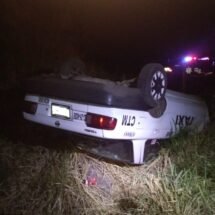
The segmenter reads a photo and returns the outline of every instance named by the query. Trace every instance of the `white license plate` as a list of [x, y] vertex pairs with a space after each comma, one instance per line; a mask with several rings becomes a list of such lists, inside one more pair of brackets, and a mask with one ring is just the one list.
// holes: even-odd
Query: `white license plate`
[[65, 118], [69, 119], [70, 117], [70, 107], [68, 106], [60, 105], [56, 104], [52, 104], [51, 109], [52, 116]]

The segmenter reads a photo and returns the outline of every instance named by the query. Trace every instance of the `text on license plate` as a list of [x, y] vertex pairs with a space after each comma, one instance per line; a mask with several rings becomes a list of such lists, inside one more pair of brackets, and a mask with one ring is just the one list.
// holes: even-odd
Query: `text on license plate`
[[52, 116], [67, 118], [69, 119], [70, 117], [70, 107], [68, 106], [60, 105], [56, 104], [52, 104], [51, 108], [51, 112]]

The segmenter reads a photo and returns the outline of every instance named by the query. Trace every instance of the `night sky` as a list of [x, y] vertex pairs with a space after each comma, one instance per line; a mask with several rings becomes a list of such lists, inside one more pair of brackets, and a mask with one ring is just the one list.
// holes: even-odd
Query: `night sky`
[[27, 68], [34, 64], [42, 66], [52, 65], [63, 60], [69, 56], [78, 55], [82, 58], [109, 65], [140, 65], [148, 61], [164, 60], [170, 57], [192, 49], [207, 52], [212, 51], [213, 43], [215, 32], [215, 20], [214, 16], [215, 0], [202, 1], [186, 0], [44, 0], [24, 0], [20, 1], [12, 0], [5, 0], [1, 2], [1, 39], [3, 46], [3, 56], [2, 60], [5, 67]]

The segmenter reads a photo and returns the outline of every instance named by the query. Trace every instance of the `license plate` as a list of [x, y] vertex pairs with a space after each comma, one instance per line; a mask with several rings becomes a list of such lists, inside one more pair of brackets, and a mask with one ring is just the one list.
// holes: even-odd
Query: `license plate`
[[70, 117], [70, 108], [69, 106], [54, 104], [52, 104], [51, 108], [51, 112], [52, 116], [64, 118], [69, 119]]

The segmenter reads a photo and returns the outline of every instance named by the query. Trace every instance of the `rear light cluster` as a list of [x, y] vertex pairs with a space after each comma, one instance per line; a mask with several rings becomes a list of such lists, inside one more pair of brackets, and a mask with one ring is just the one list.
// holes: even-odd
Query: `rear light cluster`
[[86, 123], [88, 127], [103, 129], [110, 130], [114, 130], [116, 126], [117, 120], [118, 119], [106, 116], [105, 116], [91, 113], [87, 113], [86, 118]]
[[23, 107], [23, 111], [30, 114], [35, 114], [37, 109], [37, 105], [39, 105], [35, 102], [28, 101], [24, 101]]

